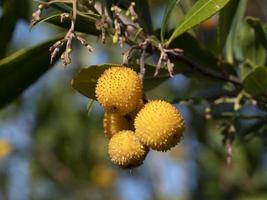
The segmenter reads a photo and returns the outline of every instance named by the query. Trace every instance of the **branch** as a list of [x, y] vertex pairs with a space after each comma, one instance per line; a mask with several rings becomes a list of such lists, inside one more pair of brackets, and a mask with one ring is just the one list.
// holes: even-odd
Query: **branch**
[[261, 115], [246, 115], [239, 113], [230, 112], [226, 112], [224, 113], [223, 113], [219, 115], [212, 115], [213, 118], [231, 118], [235, 117], [235, 118], [248, 120], [255, 119], [266, 121], [267, 121], [267, 116]]
[[177, 59], [177, 60], [182, 62], [190, 66], [191, 68], [196, 70], [201, 73], [210, 77], [231, 82], [236, 85], [242, 86], [242, 83], [240, 79], [234, 76], [230, 75], [224, 75], [226, 74], [216, 72], [209, 69], [200, 65], [193, 61], [181, 54], [178, 54], [174, 56], [173, 55], [172, 59]]

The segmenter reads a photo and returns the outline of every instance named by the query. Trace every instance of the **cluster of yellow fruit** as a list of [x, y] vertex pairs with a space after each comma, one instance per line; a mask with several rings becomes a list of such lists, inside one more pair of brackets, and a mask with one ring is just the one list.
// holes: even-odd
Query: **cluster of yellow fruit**
[[109, 140], [108, 152], [112, 162], [115, 164], [125, 168], [135, 167], [142, 164], [150, 148], [154, 150], [162, 151], [166, 151], [173, 147], [179, 142], [185, 127], [183, 118], [178, 110], [168, 102], [160, 100], [153, 100], [146, 103], [143, 100], [143, 89], [142, 82], [137, 73], [131, 69], [123, 66], [121, 67], [113, 67], [106, 70], [104, 72], [97, 81], [96, 92], [97, 99], [104, 109], [105, 113], [103, 123], [105, 135]]

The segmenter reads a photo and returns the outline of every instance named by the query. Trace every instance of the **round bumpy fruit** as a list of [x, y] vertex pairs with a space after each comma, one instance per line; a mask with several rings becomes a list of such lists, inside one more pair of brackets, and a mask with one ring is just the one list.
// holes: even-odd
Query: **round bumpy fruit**
[[128, 130], [130, 127], [128, 120], [123, 116], [113, 113], [105, 113], [103, 121], [104, 132], [107, 138], [109, 139], [114, 135], [120, 131], [124, 130]]
[[166, 151], [175, 146], [179, 142], [185, 127], [183, 118], [178, 110], [174, 106], [167, 102], [159, 100], [155, 100], [146, 104], [140, 111], [135, 119], [135, 124], [136, 134], [139, 139], [141, 143], [155, 150], [162, 151]]
[[105, 111], [115, 113], [122, 115], [128, 114], [135, 109], [139, 102], [142, 96], [142, 84], [140, 79], [136, 72], [129, 68], [125, 67], [113, 67], [104, 71], [100, 78], [98, 79], [96, 89], [96, 95], [97, 99], [103, 107]]
[[120, 166], [124, 168], [129, 168], [136, 167], [142, 164], [146, 156], [148, 151], [140, 142], [136, 136], [133, 131], [126, 130], [128, 131], [121, 131], [113, 136], [110, 140], [109, 143], [108, 152], [112, 162], [115, 164]]

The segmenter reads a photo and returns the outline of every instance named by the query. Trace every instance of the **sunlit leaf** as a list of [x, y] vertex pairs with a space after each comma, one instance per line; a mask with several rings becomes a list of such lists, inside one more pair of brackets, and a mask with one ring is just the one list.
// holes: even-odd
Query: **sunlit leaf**
[[176, 27], [174, 31], [171, 36], [166, 43], [168, 47], [172, 41], [177, 37], [186, 31], [205, 20], [213, 15], [225, 6], [229, 1], [230, 0], [198, 0], [192, 8], [179, 23]]

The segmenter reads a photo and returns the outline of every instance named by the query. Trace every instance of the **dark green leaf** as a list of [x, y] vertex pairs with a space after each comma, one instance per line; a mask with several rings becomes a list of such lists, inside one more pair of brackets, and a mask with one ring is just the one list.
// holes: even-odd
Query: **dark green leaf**
[[239, 69], [239, 76], [242, 81], [244, 81], [247, 76], [255, 69], [258, 67], [259, 66], [257, 66], [249, 60], [246, 60], [244, 63], [240, 64]]
[[267, 40], [264, 31], [263, 26], [260, 20], [255, 18], [249, 17], [242, 23], [242, 24], [239, 29], [239, 31], [237, 37], [235, 49], [235, 53], [238, 60], [242, 60], [249, 59], [249, 60], [257, 65], [265, 65], [266, 60], [267, 56], [267, 50], [266, 46]]
[[113, 14], [111, 10], [112, 6], [114, 6], [115, 0], [105, 0], [105, 4], [107, 11], [108, 14], [111, 19], [113, 20]]
[[57, 37], [57, 38], [44, 43], [34, 47], [21, 50], [0, 61], [0, 109], [12, 101], [16, 98], [26, 89], [32, 84], [48, 70], [53, 66], [50, 63], [50, 55], [48, 50], [50, 46], [61, 37]]
[[13, 0], [5, 0], [3, 3], [3, 14], [0, 19], [0, 58], [2, 58], [5, 56], [6, 50], [11, 39], [17, 22], [20, 18], [27, 19], [28, 19], [29, 9], [29, 4], [28, 0], [19, 0], [21, 1]]
[[164, 36], [166, 31], [168, 27], [168, 25], [169, 19], [173, 10], [180, 1], [181, 0], [169, 0], [169, 2], [166, 9], [165, 10], [164, 16], [162, 21], [161, 28], [161, 40], [163, 43], [164, 39]]
[[187, 90], [184, 94], [186, 96], [190, 99], [191, 98], [201, 98], [209, 100], [213, 100], [218, 98], [222, 96], [227, 96], [235, 93], [236, 89], [235, 89], [234, 85], [228, 82], [214, 79], [211, 77], [207, 77], [201, 74], [197, 74], [190, 78], [190, 85]]
[[152, 20], [151, 17], [148, 0], [144, 0], [140, 1], [139, 0], [135, 0], [136, 6], [136, 10], [139, 18], [138, 19], [139, 22], [141, 26], [147, 34], [152, 34], [153, 32]]
[[[97, 81], [100, 76], [104, 71], [105, 70], [111, 67], [117, 67], [122, 65], [120, 64], [103, 64], [101, 65], [96, 65], [85, 68], [79, 71], [76, 75], [72, 81], [72, 87], [85, 96], [86, 96], [92, 99], [96, 99], [95, 94], [95, 89]], [[156, 77], [154, 77], [155, 67], [155, 66], [150, 65], [146, 65], [146, 74], [144, 80], [144, 90], [146, 91], [151, 89], [155, 87], [169, 78], [169, 75], [166, 69], [161, 69], [160, 74]], [[135, 65], [133, 69], [136, 71], [139, 71], [139, 65]]]
[[221, 11], [219, 15], [218, 30], [218, 48], [219, 52], [221, 52], [225, 46], [226, 40], [230, 31], [232, 23], [238, 7], [239, 1], [240, 0], [232, 0], [234, 1], [230, 1]]
[[239, 27], [241, 23], [246, 10], [247, 2], [249, 0], [240, 0], [239, 3], [237, 10], [232, 23], [230, 31], [227, 38], [226, 45], [226, 56], [227, 60], [229, 63], [233, 63], [234, 61], [234, 48], [236, 45], [237, 34], [239, 30]]
[[184, 53], [183, 54], [189, 59], [200, 65], [205, 68], [210, 69], [219, 73], [223, 73], [222, 72], [235, 75], [235, 71], [233, 66], [229, 64], [225, 63], [223, 63], [211, 52], [202, 45], [201, 44], [198, 40], [191, 35], [187, 33], [184, 33], [173, 41], [170, 47], [171, 48], [179, 48], [183, 49]]
[[205, 20], [210, 17], [224, 7], [229, 1], [230, 0], [198, 0], [193, 7], [185, 16], [183, 20], [179, 22], [171, 36], [166, 43], [166, 46], [169, 46], [172, 41], [177, 37], [191, 28]]
[[[78, 15], [76, 20], [75, 29], [76, 31], [92, 35], [94, 35], [98, 36], [100, 33], [100, 31], [96, 29], [96, 28], [95, 24], [96, 20], [94, 17], [88, 16], [82, 16]], [[51, 16], [40, 21], [39, 23], [46, 22], [50, 23], [65, 29], [69, 29], [71, 25], [71, 22], [69, 18], [63, 20], [65, 21], [61, 23], [60, 18], [60, 14], [56, 14], [52, 16]]]
[[267, 90], [267, 69], [264, 67], [258, 67], [254, 70], [245, 78], [244, 83], [244, 89], [249, 93], [253, 95], [259, 95], [265, 93]]

